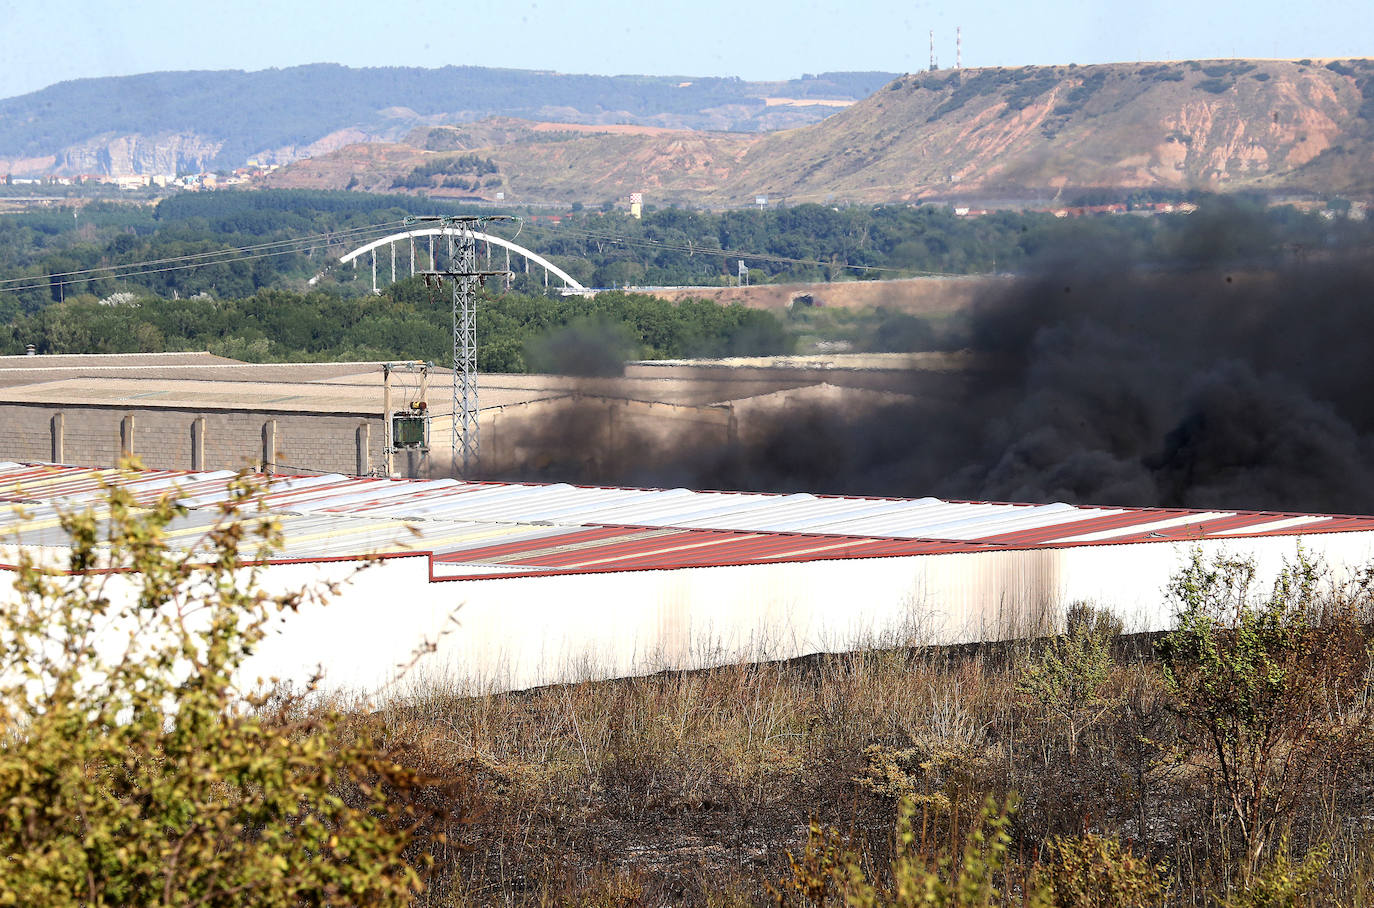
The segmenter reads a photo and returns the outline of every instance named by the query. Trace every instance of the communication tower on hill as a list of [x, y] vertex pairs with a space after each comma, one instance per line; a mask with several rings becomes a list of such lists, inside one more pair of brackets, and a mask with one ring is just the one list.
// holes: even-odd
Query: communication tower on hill
[[932, 28], [929, 33], [929, 53], [930, 57], [929, 62], [929, 71], [932, 72], [936, 71], [935, 43], [934, 38], [934, 31]]
[[962, 46], [961, 31], [961, 27], [956, 25], [956, 63], [955, 67], [956, 71], [961, 70], [962, 66], [961, 62], [962, 58], [961, 50]]

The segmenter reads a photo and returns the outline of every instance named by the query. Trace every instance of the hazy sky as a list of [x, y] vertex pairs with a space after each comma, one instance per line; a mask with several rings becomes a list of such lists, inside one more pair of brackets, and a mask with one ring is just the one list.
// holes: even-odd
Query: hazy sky
[[739, 76], [748, 79], [781, 79], [830, 70], [915, 71], [928, 65], [928, 30], [935, 29], [940, 65], [954, 64], [954, 27], [962, 25], [965, 66], [1080, 63], [1215, 57], [1321, 57], [1374, 55], [1374, 4], [1366, 0], [1211, 0], [995, 2], [979, 0], [808, 2], [804, 0], [700, 0], [684, 4], [666, 0], [511, 0], [507, 4], [389, 1], [365, 4], [346, 0], [240, 0], [234, 3], [195, 4], [180, 0], [43, 2], [0, 0], [0, 98], [25, 93], [66, 79], [181, 69], [259, 69], [319, 62], [364, 66], [465, 64], [608, 74], [627, 73]]

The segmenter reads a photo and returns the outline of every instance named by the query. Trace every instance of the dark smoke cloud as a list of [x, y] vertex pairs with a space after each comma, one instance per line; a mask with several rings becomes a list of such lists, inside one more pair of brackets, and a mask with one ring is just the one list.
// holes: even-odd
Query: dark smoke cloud
[[580, 319], [554, 329], [530, 340], [525, 347], [525, 359], [532, 371], [537, 372], [585, 377], [606, 377], [623, 375], [624, 361], [633, 354], [634, 344], [623, 325], [609, 323], [600, 319]]
[[[1213, 268], [1166, 274], [1121, 263], [1066, 269], [984, 302], [974, 315], [973, 344], [1002, 357], [1007, 370], [977, 384], [963, 404], [988, 419], [966, 452], [974, 467], [955, 494], [1014, 499], [1206, 507], [1344, 510], [1374, 508], [1374, 404], [1364, 340], [1374, 328], [1374, 271], [1366, 260], [1285, 265], [1268, 271], [1233, 274]], [[993, 399], [1006, 402], [997, 412], [986, 407]]]
[[[916, 401], [855, 415], [821, 407], [777, 413], [744, 444], [702, 447], [681, 439], [598, 460], [618, 466], [595, 482], [1029, 501], [1374, 513], [1374, 371], [1369, 352], [1374, 333], [1374, 261], [1366, 254], [1352, 258], [1284, 262], [1267, 268], [1170, 270], [1107, 258], [1059, 266], [1001, 288], [974, 306], [965, 341], [991, 365], [961, 379], [932, 384], [929, 376], [912, 375], [906, 388]], [[574, 429], [553, 443], [572, 449], [585, 442]]]

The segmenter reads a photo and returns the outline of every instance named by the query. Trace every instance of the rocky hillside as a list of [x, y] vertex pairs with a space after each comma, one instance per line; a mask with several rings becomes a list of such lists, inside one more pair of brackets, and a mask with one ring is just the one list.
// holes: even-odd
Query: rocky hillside
[[746, 205], [761, 193], [775, 200], [879, 202], [962, 196], [990, 199], [1046, 198], [1098, 188], [1229, 190], [1245, 188], [1367, 195], [1374, 192], [1374, 61], [1225, 61], [944, 71], [902, 76], [872, 96], [818, 123], [764, 135], [715, 134], [696, 131], [602, 129], [504, 121], [415, 131], [403, 142], [366, 150], [349, 148], [286, 168], [275, 185], [424, 191], [432, 194], [523, 201], [599, 202], [643, 190], [647, 202]]
[[1204, 63], [978, 70], [902, 77], [861, 105], [807, 129], [761, 139], [741, 163], [738, 184], [816, 199], [829, 192], [870, 198], [911, 198], [935, 192], [1038, 194], [1093, 187], [1300, 188], [1333, 191], [1370, 188], [1374, 172], [1374, 65], [1367, 61], [1324, 65], [1278, 62], [1217, 61]]
[[399, 139], [418, 126], [468, 123], [499, 115], [572, 123], [651, 125], [661, 127], [757, 132], [814, 123], [847, 104], [871, 94], [894, 76], [890, 73], [824, 73], [782, 82], [747, 82], [733, 78], [622, 76], [608, 77], [474, 67], [350, 69], [330, 63], [256, 72], [172, 72], [65, 82], [31, 94], [0, 100], [0, 174], [93, 173], [101, 174], [168, 173], [239, 167], [250, 158], [277, 164], [332, 150], [350, 142]]

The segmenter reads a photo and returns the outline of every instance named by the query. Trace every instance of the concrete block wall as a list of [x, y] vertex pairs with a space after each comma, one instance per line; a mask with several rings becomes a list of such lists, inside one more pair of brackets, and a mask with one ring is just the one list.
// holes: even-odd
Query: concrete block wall
[[[366, 445], [366, 469], [381, 469], [384, 437], [381, 419], [345, 415], [168, 409], [140, 409], [0, 404], [0, 460], [43, 461], [58, 459], [67, 464], [106, 467], [117, 464], [124, 439], [131, 437], [132, 451], [145, 467], [157, 469], [237, 469], [262, 463], [267, 452], [276, 472], [335, 472], [353, 475], [358, 474], [360, 441]], [[193, 434], [199, 419], [204, 419], [203, 464], [192, 464]], [[54, 418], [60, 414], [61, 452], [54, 452]], [[264, 452], [268, 425], [274, 425], [275, 451]]]

